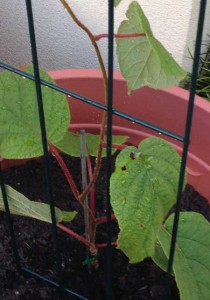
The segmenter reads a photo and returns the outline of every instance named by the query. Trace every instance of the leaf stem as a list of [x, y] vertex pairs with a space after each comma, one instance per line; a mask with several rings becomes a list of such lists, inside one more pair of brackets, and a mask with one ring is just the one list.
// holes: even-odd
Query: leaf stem
[[[97, 247], [95, 248], [102, 248], [107, 247], [107, 243], [102, 243], [94, 245]], [[117, 246], [117, 243], [116, 242], [112, 242], [111, 245], [112, 246]]]
[[[130, 34], [114, 34], [114, 37], [118, 39], [128, 38], [143, 37], [147, 35], [144, 33], [132, 33]], [[103, 34], [95, 35], [94, 37], [96, 42], [97, 41], [98, 41], [103, 38], [108, 38], [108, 34], [104, 33]]]
[[83, 244], [87, 245], [90, 249], [91, 251], [95, 251], [97, 250], [95, 245], [87, 240], [87, 239], [80, 235], [76, 233], [70, 229], [65, 226], [61, 224], [57, 224], [57, 227], [61, 229], [63, 231], [67, 233], [83, 243]]
[[[118, 144], [112, 143], [112, 148], [120, 150], [127, 148], [127, 145], [123, 144]], [[107, 145], [104, 141], [102, 144], [103, 148], [106, 148], [107, 146]]]
[[[95, 219], [95, 223], [98, 225], [99, 224], [106, 223], [107, 221], [107, 217], [105, 216], [101, 217]], [[116, 220], [116, 218], [114, 214], [111, 215], [111, 220]]]

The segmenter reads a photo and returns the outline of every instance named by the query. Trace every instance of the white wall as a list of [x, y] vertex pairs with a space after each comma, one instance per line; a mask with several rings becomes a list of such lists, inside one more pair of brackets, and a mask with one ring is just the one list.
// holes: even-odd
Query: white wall
[[[47, 70], [66, 68], [94, 68], [98, 66], [94, 51], [87, 37], [72, 21], [67, 14], [58, 0], [33, 0], [34, 15], [40, 66]], [[192, 49], [195, 39], [197, 20], [199, 5], [199, 0], [181, 0], [177, 1], [171, 0], [138, 0], [142, 6], [150, 22], [153, 31], [156, 36], [172, 54], [177, 61], [187, 70], [191, 70], [191, 61], [188, 57], [188, 48]], [[15, 66], [31, 62], [30, 46], [27, 25], [27, 19], [24, 0], [0, 0], [0, 60]], [[69, 3], [82, 22], [83, 22], [96, 34], [107, 32], [107, 0], [68, 0]], [[123, 18], [123, 14], [131, 0], [124, 0], [115, 11], [116, 19], [115, 23], [116, 27]], [[205, 40], [210, 33], [210, 19], [208, 13], [210, 10], [210, 1], [208, 1], [206, 24], [204, 35]], [[99, 41], [105, 61], [107, 61], [107, 40]]]

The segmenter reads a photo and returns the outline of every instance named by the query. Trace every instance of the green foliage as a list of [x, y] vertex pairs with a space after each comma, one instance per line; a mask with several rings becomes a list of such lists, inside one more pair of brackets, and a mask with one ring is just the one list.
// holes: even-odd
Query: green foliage
[[[40, 127], [35, 86], [34, 82], [30, 80], [8, 71], [0, 73], [0, 118], [1, 122], [0, 131], [0, 156], [2, 157], [11, 159], [16, 158], [20, 159], [41, 156], [43, 153]], [[43, 101], [48, 142], [53, 144], [59, 141], [65, 134], [70, 122], [70, 115], [67, 102], [64, 95], [50, 88], [43, 86], [42, 89]], [[45, 72], [40, 71], [42, 79], [55, 83]], [[32, 72], [30, 67], [27, 71]]]
[[[110, 186], [111, 203], [120, 227], [120, 231], [117, 243], [118, 247], [127, 255], [131, 263], [139, 262], [150, 256], [166, 272], [168, 263], [173, 222], [173, 214], [163, 223], [168, 212], [176, 200], [181, 160], [175, 149], [167, 142], [158, 138], [150, 137], [140, 143], [138, 148], [131, 146], [121, 151], [116, 160], [116, 168], [111, 177]], [[153, 88], [163, 88], [176, 84], [185, 77], [186, 73], [175, 61], [171, 55], [153, 35], [150, 25], [138, 2], [132, 1], [126, 13], [127, 19], [122, 22], [118, 30], [118, 34], [143, 34], [143, 36], [117, 38], [117, 52], [121, 73], [127, 81], [128, 89], [135, 90], [147, 85]], [[35, 86], [34, 82], [7, 71], [0, 73], [0, 157], [9, 158], [29, 158], [43, 155]], [[173, 269], [182, 300], [205, 300], [210, 299], [210, 225], [200, 214], [187, 212], [180, 215], [180, 222]], [[70, 116], [69, 107], [64, 95], [42, 85], [42, 91], [48, 144], [53, 145], [62, 151], [72, 156], [80, 157], [80, 136], [69, 132]], [[51, 223], [50, 208], [48, 204], [32, 201], [10, 187], [6, 186], [8, 200], [11, 213], [36, 219]], [[86, 134], [86, 142], [87, 152], [93, 156], [97, 156], [100, 139], [98, 135]], [[55, 208], [57, 222], [69, 222], [74, 219], [76, 212], [68, 212]], [[113, 143], [122, 144], [128, 139], [124, 136], [113, 136]], [[209, 65], [204, 64], [202, 75], [204, 79], [209, 76]], [[44, 71], [40, 70], [41, 78], [49, 82], [55, 83]], [[4, 211], [2, 195], [0, 195], [0, 210]], [[114, 0], [114, 7], [118, 6], [122, 0]], [[25, 71], [33, 74], [31, 67]], [[105, 152], [101, 155], [105, 157]]]
[[[209, 274], [210, 270], [210, 224], [202, 215], [194, 212], [182, 212], [180, 215], [180, 220], [174, 262], [173, 266], [174, 274], [180, 293], [181, 300], [206, 300], [210, 299], [210, 278]], [[159, 232], [158, 239], [159, 245], [162, 249], [163, 256], [159, 255], [155, 255], [153, 258], [156, 263], [161, 266], [165, 260], [165, 257], [169, 258], [169, 254], [172, 232], [174, 215], [171, 215]]]
[[[80, 137], [78, 134], [72, 133], [68, 131], [67, 131], [63, 139], [54, 145], [63, 152], [70, 155], [74, 157], [79, 157], [81, 156]], [[91, 156], [96, 156], [97, 158], [97, 155], [100, 139], [99, 135], [96, 135], [87, 133], [85, 136], [86, 141], [87, 153]], [[120, 144], [124, 143], [129, 138], [126, 136], [113, 136], [112, 139], [113, 143]], [[104, 149], [102, 153], [102, 157], [106, 156], [106, 150]], [[112, 153], [113, 153], [117, 150], [113, 148]]]
[[138, 2], [133, 1], [130, 5], [126, 15], [128, 19], [122, 22], [118, 30], [118, 33], [123, 34], [145, 33], [145, 36], [125, 38], [118, 38], [116, 42], [117, 44], [117, 52], [120, 69], [122, 74], [127, 81], [129, 90], [135, 90], [145, 86], [149, 86], [158, 89], [167, 87], [176, 84], [186, 76], [186, 72], [175, 62], [171, 55], [153, 35], [148, 21]]
[[[46, 222], [51, 223], [51, 221], [50, 206], [47, 204], [39, 202], [29, 200], [23, 195], [15, 190], [11, 187], [6, 185], [7, 198], [8, 200], [10, 211], [12, 214], [24, 216], [37, 219]], [[69, 212], [63, 211], [58, 208], [55, 207], [55, 209], [56, 219], [57, 223], [64, 222], [69, 222], [73, 220], [76, 214], [76, 212], [75, 211]], [[0, 211], [5, 211], [2, 194], [0, 194]]]
[[[208, 42], [204, 44], [207, 50], [200, 55], [200, 66], [197, 79], [196, 86], [196, 94], [200, 96], [205, 98], [210, 101], [210, 41], [208, 41]], [[192, 74], [188, 73], [186, 77], [180, 84], [180, 86], [186, 89], [190, 89], [191, 80], [192, 78]], [[190, 52], [190, 56], [193, 60], [193, 56]]]
[[116, 168], [111, 177], [110, 187], [111, 203], [115, 214], [119, 223], [120, 231], [117, 243], [119, 248], [128, 256], [130, 262], [135, 263], [143, 260], [143, 259], [154, 255], [154, 244], [157, 238], [157, 235], [165, 216], [176, 200], [180, 166], [180, 157], [172, 146], [165, 141], [159, 138], [155, 138], [151, 137], [144, 140], [140, 144], [138, 148], [134, 147], [128, 147], [120, 152], [116, 160]]
[[[37, 102], [35, 86], [33, 81], [7, 71], [0, 73], [0, 116], [1, 120], [0, 133], [0, 156], [9, 159], [17, 159], [37, 157], [43, 154]], [[48, 144], [52, 144], [64, 152], [72, 156], [79, 157], [81, 152], [80, 145], [80, 136], [67, 131], [70, 123], [70, 113], [68, 104], [64, 95], [48, 87], [42, 86], [43, 101]], [[100, 139], [98, 135], [86, 134], [88, 153], [93, 156], [97, 156], [98, 148]], [[113, 136], [113, 143], [122, 144], [128, 139], [124, 136]], [[41, 79], [56, 84], [47, 73], [40, 69]], [[25, 72], [32, 74], [32, 67], [28, 67]], [[106, 155], [105, 149], [102, 156]], [[113, 153], [116, 151], [113, 148]]]

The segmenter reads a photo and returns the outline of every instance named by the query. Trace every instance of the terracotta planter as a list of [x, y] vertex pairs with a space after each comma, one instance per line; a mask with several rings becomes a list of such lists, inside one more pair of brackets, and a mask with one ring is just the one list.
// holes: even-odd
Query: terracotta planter
[[[148, 88], [143, 88], [138, 91], [128, 95], [125, 82], [118, 71], [114, 73], [114, 108], [127, 113], [158, 126], [166, 129], [180, 135], [184, 135], [185, 124], [189, 92], [178, 87], [173, 87], [163, 90], [155, 90]], [[209, 186], [210, 174], [210, 140], [209, 136], [210, 128], [210, 103], [201, 98], [196, 95], [190, 148], [189, 151], [187, 164], [189, 176], [188, 177], [188, 182], [193, 185], [196, 190], [210, 201], [210, 190]], [[103, 83], [100, 70], [62, 70], [60, 71], [50, 71], [49, 74], [54, 78], [58, 85], [87, 97], [103, 103], [104, 99], [103, 94]], [[130, 137], [129, 141], [136, 146], [144, 138], [150, 135], [160, 136], [170, 141], [181, 153], [182, 143], [154, 132], [150, 130], [119, 117], [114, 116], [113, 122], [114, 126], [113, 131], [116, 134], [124, 134]], [[100, 123], [101, 110], [93, 107], [87, 104], [83, 104], [79, 101], [72, 98], [68, 98], [71, 106], [72, 123], [71, 127], [76, 129], [78, 123], [84, 123], [83, 127], [92, 131], [99, 128], [99, 125], [95, 127], [95, 125]]]
[[[187, 106], [189, 95], [188, 91], [182, 89], [177, 87], [173, 87], [163, 90], [155, 90], [148, 88], [144, 88], [128, 95], [125, 82], [122, 78], [119, 72], [114, 72], [114, 109], [116, 109], [175, 133], [183, 136], [184, 134]], [[193, 122], [190, 146], [187, 165], [188, 169], [188, 182], [193, 185], [196, 190], [210, 201], [210, 190], [209, 186], [210, 172], [210, 156], [209, 152], [210, 146], [210, 140], [208, 137], [210, 130], [210, 103], [201, 98], [196, 96]], [[79, 94], [104, 104], [103, 83], [100, 70], [61, 70], [59, 71], [50, 71], [49, 73], [54, 79], [58, 85]], [[95, 132], [99, 131], [102, 111], [99, 109], [75, 99], [68, 98], [71, 109], [71, 129], [76, 130], [82, 127], [90, 132]], [[178, 150], [181, 154], [182, 143], [171, 138], [166, 137], [142, 126], [135, 124], [130, 121], [114, 116], [113, 119], [113, 130], [114, 134], [121, 134], [130, 136], [129, 142], [136, 145], [144, 138], [150, 135], [155, 135], [166, 139], [172, 143]]]

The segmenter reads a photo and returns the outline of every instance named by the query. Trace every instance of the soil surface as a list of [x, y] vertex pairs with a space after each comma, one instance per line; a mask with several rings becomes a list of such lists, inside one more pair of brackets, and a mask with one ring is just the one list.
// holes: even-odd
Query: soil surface
[[[113, 300], [138, 300], [161, 300], [164, 292], [165, 273], [160, 269], [149, 259], [137, 264], [129, 264], [128, 259], [121, 251], [113, 248], [112, 264]], [[35, 277], [17, 272], [12, 250], [5, 213], [0, 213], [0, 299], [9, 300], [26, 300], [47, 299], [54, 300], [79, 299], [66, 293], [61, 294], [56, 288]], [[61, 262], [65, 284], [68, 288], [84, 296], [83, 299], [100, 300], [105, 299], [106, 289], [106, 250], [103, 248], [98, 251], [99, 269], [90, 271], [83, 263], [86, 257], [86, 249], [84, 245], [65, 233], [58, 229], [58, 235], [61, 251]], [[54, 244], [51, 225], [40, 221], [23, 217], [13, 216], [13, 222], [21, 265], [48, 277], [52, 280], [57, 281]], [[32, 160], [24, 165], [4, 171], [5, 182], [21, 192], [31, 200], [46, 202], [45, 181], [43, 173], [43, 165], [41, 160]], [[82, 209], [74, 198], [60, 169], [52, 157], [52, 171], [53, 193], [55, 205], [65, 210], [75, 210], [80, 211], [73, 222], [67, 226], [80, 234], [84, 233]], [[202, 213], [210, 221], [210, 210], [207, 201], [196, 192], [191, 186], [187, 185], [182, 197], [182, 209], [196, 211]], [[105, 214], [105, 178], [102, 174], [96, 185], [97, 214], [100, 216]], [[66, 159], [67, 164], [80, 188], [81, 184], [79, 159]], [[171, 277], [170, 292], [169, 300], [179, 300], [179, 295], [175, 281]], [[106, 225], [99, 225], [97, 235], [97, 242], [106, 242]], [[117, 222], [113, 220], [113, 240], [118, 232]]]

